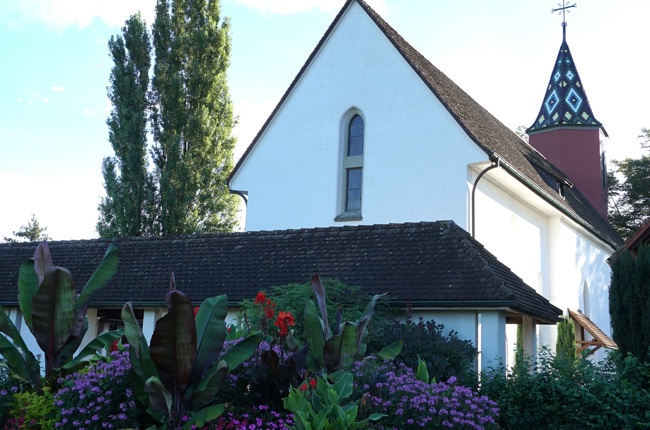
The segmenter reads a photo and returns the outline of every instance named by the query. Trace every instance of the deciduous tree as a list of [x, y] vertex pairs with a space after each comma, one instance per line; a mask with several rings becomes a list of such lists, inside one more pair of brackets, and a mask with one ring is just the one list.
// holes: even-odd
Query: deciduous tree
[[151, 63], [150, 53], [151, 49], [150, 38], [146, 25], [138, 13], [127, 20], [122, 30], [122, 34], [110, 38], [108, 46], [114, 65], [111, 73], [108, 96], [114, 106], [107, 121], [109, 129], [109, 137], [115, 156], [104, 158], [102, 167], [106, 194], [99, 206], [98, 234], [102, 237], [138, 236], [157, 234], [159, 230], [156, 226], [155, 189], [152, 176], [147, 169], [147, 129], [149, 74]]
[[177, 234], [232, 229], [236, 223], [236, 198], [229, 194], [226, 179], [233, 166], [233, 152], [235, 140], [231, 133], [235, 122], [226, 79], [226, 72], [230, 61], [231, 41], [229, 20], [220, 16], [219, 0], [157, 0], [156, 18], [153, 28], [153, 42], [155, 53], [155, 61], [151, 95], [154, 145], [152, 154], [160, 199], [160, 226], [163, 234]]
[[644, 127], [639, 137], [641, 146], [645, 153], [639, 158], [630, 158], [613, 162], [621, 176], [622, 181], [614, 174], [608, 175], [609, 191], [609, 221], [623, 237], [630, 237], [650, 216], [650, 152], [650, 129]]
[[48, 227], [42, 227], [34, 214], [32, 214], [31, 218], [26, 226], [24, 225], [20, 227], [18, 231], [13, 231], [13, 238], [8, 237], [4, 237], [4, 242], [20, 242], [25, 241], [34, 242], [51, 240], [46, 231]]

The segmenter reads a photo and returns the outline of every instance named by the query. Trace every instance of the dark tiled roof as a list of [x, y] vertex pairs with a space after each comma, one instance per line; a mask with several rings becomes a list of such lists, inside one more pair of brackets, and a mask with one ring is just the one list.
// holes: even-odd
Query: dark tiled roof
[[615, 248], [622, 244], [622, 239], [606, 220], [602, 218], [579, 190], [574, 187], [565, 187], [564, 198], [557, 193], [557, 183], [571, 183], [564, 174], [531, 146], [522, 140], [518, 136], [481, 106], [407, 42], [371, 8], [362, 0], [348, 0], [336, 17], [250, 145], [237, 163], [230, 176], [229, 181], [237, 171], [295, 87], [308, 66], [324, 44], [351, 3], [356, 2], [362, 7], [428, 87], [441, 102], [473, 141], [492, 158], [498, 158], [502, 161], [501, 166], [546, 200]]
[[563, 40], [549, 82], [540, 111], [533, 125], [526, 130], [527, 133], [536, 132], [549, 128], [563, 125], [576, 126], [590, 126], [601, 127], [602, 125], [594, 116], [581, 81], [566, 40]]
[[[547, 322], [555, 322], [562, 312], [528, 286], [467, 233], [450, 220], [437, 222], [236, 233], [173, 237], [135, 238], [111, 241], [103, 239], [53, 242], [49, 243], [54, 263], [69, 269], [80, 287], [87, 281], [110, 243], [114, 243], [121, 249], [119, 273], [92, 303], [97, 306], [119, 307], [126, 301], [153, 306], [162, 305], [171, 274], [175, 273], [177, 288], [185, 292], [195, 301], [219, 294], [227, 294], [231, 303], [255, 296], [256, 292], [277, 285], [307, 282], [314, 273], [360, 287], [363, 291], [371, 294], [389, 292], [391, 301], [398, 304], [409, 301], [415, 306], [492, 308], [508, 308]], [[18, 269], [22, 261], [32, 256], [36, 243], [22, 244], [0, 244], [0, 303], [10, 305], [16, 302]]]

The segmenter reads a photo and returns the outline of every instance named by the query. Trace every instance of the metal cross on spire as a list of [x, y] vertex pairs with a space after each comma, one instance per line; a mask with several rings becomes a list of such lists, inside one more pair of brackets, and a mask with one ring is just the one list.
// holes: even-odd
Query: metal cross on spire
[[567, 40], [566, 39], [566, 25], [567, 27], [566, 19], [566, 15], [567, 9], [577, 7], [577, 3], [571, 4], [566, 4], [566, 0], [562, 0], [562, 5], [558, 4], [559, 8], [554, 8], [553, 7], [552, 12], [562, 12], [563, 18], [562, 26], [563, 30], [563, 41]]

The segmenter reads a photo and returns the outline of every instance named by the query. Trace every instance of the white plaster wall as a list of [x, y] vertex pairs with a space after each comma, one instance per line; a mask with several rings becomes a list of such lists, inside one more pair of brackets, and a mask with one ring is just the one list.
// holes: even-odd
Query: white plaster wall
[[486, 154], [474, 144], [371, 20], [357, 4], [353, 4], [320, 51], [231, 182], [231, 189], [248, 191], [247, 230], [263, 230], [338, 225], [334, 220], [337, 214], [341, 117], [352, 107], [359, 109], [365, 119], [364, 163], [362, 199], [362, 221], [347, 224], [371, 224], [408, 221], [451, 219], [462, 226], [466, 226], [467, 208], [465, 165], [487, 159]]
[[[516, 192], [504, 191], [502, 183], [495, 183], [489, 172], [480, 182], [476, 198], [476, 238], [502, 262], [509, 267], [528, 284], [562, 310], [584, 308], [583, 297], [583, 286], [586, 282], [589, 287], [589, 316], [606, 334], [611, 334], [608, 301], [608, 291], [611, 273], [606, 260], [612, 251], [596, 238], [548, 204], [542, 205], [533, 202], [534, 196], [520, 190]], [[547, 346], [554, 348], [557, 335], [556, 326], [538, 326], [538, 347]], [[514, 350], [514, 327], [508, 334], [508, 353]], [[474, 178], [475, 174], [470, 172], [469, 177]]]

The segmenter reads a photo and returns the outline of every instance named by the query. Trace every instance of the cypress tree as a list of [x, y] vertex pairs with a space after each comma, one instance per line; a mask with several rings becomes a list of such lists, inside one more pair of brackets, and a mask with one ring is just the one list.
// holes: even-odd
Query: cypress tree
[[558, 323], [557, 328], [556, 355], [559, 359], [574, 362], [576, 358], [576, 350], [575, 331], [574, 324], [570, 318], [562, 318], [562, 320]]
[[645, 361], [650, 361], [650, 355], [648, 351], [650, 344], [650, 245], [642, 244], [634, 256], [628, 249], [612, 262], [612, 274], [609, 298], [610, 315], [613, 332], [613, 337], [623, 355], [630, 353]]
[[160, 226], [163, 234], [177, 234], [199, 232], [232, 230], [236, 222], [237, 200], [229, 192], [226, 179], [233, 166], [233, 151], [235, 143], [232, 131], [235, 122], [226, 80], [226, 72], [230, 61], [231, 41], [229, 20], [220, 18], [220, 5], [218, 0], [157, 0], [156, 18], [153, 28], [153, 42], [156, 58], [152, 83], [152, 123], [154, 142], [152, 153], [160, 200]]
[[111, 72], [108, 96], [112, 103], [113, 108], [107, 121], [109, 129], [109, 140], [115, 153], [114, 157], [105, 157], [102, 166], [106, 194], [99, 206], [99, 218], [96, 229], [101, 237], [139, 236], [156, 234], [155, 221], [155, 187], [151, 176], [147, 170], [147, 127], [149, 72], [151, 63], [150, 54], [151, 48], [148, 31], [140, 15], [136, 14], [129, 18], [122, 29], [122, 35], [111, 37], [108, 46], [114, 65]]

